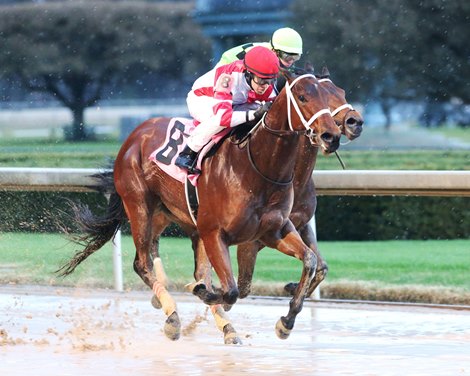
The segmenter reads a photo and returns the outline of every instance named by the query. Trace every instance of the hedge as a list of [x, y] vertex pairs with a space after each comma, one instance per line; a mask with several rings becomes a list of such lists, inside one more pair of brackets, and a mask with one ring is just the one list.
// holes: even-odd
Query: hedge
[[[316, 216], [317, 234], [319, 240], [380, 240], [403, 239], [445, 239], [470, 238], [470, 198], [456, 197], [387, 197], [319, 196]], [[2, 207], [0, 214], [0, 231], [5, 232], [17, 231], [34, 232], [59, 232], [59, 223], [75, 229], [73, 219], [68, 217], [67, 200], [81, 201], [89, 206], [97, 214], [106, 209], [106, 200], [102, 195], [94, 193], [34, 192], [0, 192], [0, 200]], [[165, 230], [164, 236], [182, 236], [181, 230], [174, 225]], [[123, 232], [128, 233], [128, 225]]]

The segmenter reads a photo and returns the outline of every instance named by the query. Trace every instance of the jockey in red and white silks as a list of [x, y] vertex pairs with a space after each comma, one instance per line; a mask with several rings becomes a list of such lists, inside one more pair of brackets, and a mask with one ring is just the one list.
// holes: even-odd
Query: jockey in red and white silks
[[[187, 141], [187, 146], [180, 154], [175, 162], [177, 166], [188, 170], [193, 163], [197, 153], [210, 141], [211, 137], [227, 127], [234, 127], [245, 122], [260, 118], [267, 109], [261, 102], [271, 102], [276, 96], [273, 85], [279, 71], [279, 62], [275, 53], [265, 47], [257, 46], [248, 51], [244, 59], [216, 67], [196, 80], [187, 97], [188, 108], [197, 125]], [[249, 111], [238, 111], [235, 107], [246, 104]]]
[[[275, 98], [275, 94], [271, 85], [268, 86], [262, 94], [258, 94], [251, 88], [246, 79], [244, 73], [246, 70], [243, 61], [239, 60], [227, 65], [223, 65], [210, 71], [195, 81], [193, 86], [187, 97], [187, 103], [190, 114], [199, 124], [188, 140], [188, 146], [195, 151], [199, 151], [210, 139], [212, 135], [217, 133], [227, 127], [234, 127], [247, 121], [254, 119], [254, 109], [247, 114], [245, 111], [234, 111], [233, 106], [249, 103], [271, 101]], [[229, 81], [230, 85], [224, 81]]]

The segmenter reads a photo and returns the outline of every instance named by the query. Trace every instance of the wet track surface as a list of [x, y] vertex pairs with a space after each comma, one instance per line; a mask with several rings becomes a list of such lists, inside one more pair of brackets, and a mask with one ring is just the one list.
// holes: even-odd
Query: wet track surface
[[243, 341], [241, 346], [223, 345], [223, 334], [216, 329], [212, 316], [196, 298], [188, 294], [175, 294], [182, 322], [183, 332], [181, 338], [174, 342], [167, 339], [162, 332], [164, 314], [150, 305], [150, 292], [119, 293], [103, 290], [95, 291], [85, 290], [1, 286], [0, 294], [0, 375], [236, 375], [241, 374], [302, 375], [470, 375], [470, 309], [459, 310], [442, 308], [335, 303], [307, 301], [298, 317], [294, 330], [288, 340], [280, 340], [275, 335], [274, 326], [279, 317], [287, 313], [288, 299], [242, 299], [228, 314]]

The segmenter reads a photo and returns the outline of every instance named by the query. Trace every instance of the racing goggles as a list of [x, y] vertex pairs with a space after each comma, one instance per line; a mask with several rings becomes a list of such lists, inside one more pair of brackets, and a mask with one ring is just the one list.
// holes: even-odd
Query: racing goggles
[[271, 85], [275, 82], [276, 78], [262, 78], [257, 76], [253, 74], [252, 77], [252, 79], [258, 86]]
[[289, 64], [293, 63], [299, 60], [301, 56], [300, 54], [295, 54], [289, 53], [279, 50], [277, 52], [279, 58], [285, 62]]

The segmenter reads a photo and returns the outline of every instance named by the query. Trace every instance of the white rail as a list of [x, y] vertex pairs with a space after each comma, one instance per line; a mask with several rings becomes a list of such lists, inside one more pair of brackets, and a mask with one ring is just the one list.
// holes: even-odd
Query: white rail
[[[324, 171], [318, 170], [313, 173], [316, 189], [318, 195], [394, 195], [439, 196], [470, 196], [470, 171], [426, 171], [406, 170], [402, 171], [392, 170], [364, 170]], [[0, 168], [0, 190], [47, 191], [91, 191], [96, 184], [91, 175], [104, 171], [96, 169], [37, 168], [10, 168]]]

